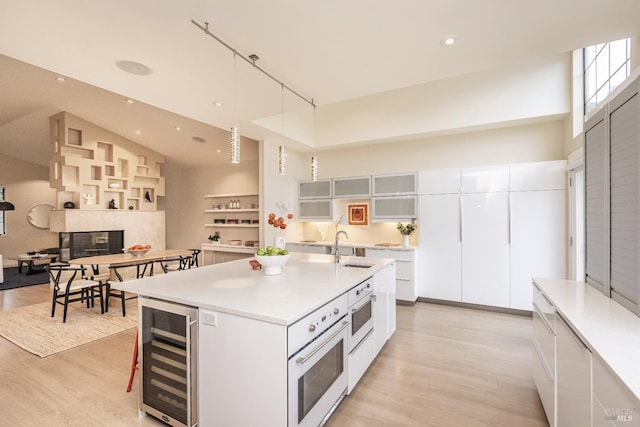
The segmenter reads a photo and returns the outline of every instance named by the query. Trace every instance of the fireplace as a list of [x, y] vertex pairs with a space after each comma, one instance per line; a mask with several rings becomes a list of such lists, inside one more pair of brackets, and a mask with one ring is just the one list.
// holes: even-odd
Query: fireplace
[[117, 230], [115, 231], [98, 231], [76, 232], [59, 232], [60, 261], [67, 262], [71, 259], [92, 256], [122, 253], [124, 238], [124, 230]]

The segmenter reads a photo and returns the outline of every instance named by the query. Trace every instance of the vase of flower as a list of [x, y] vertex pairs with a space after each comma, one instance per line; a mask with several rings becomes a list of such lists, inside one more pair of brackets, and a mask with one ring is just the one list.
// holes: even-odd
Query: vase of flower
[[415, 223], [415, 219], [412, 219], [411, 223], [404, 225], [398, 221], [397, 228], [400, 232], [402, 236], [402, 247], [409, 247], [409, 239], [412, 234], [417, 230], [417, 224]]
[[[286, 241], [284, 235], [287, 225], [288, 221], [292, 220], [294, 216], [290, 213], [277, 217], [275, 213], [270, 213], [268, 217], [268, 224], [273, 226], [275, 230], [275, 234], [274, 238], [273, 247], [275, 247], [284, 250], [286, 247]], [[287, 208], [281, 204], [279, 205], [281, 212]]]

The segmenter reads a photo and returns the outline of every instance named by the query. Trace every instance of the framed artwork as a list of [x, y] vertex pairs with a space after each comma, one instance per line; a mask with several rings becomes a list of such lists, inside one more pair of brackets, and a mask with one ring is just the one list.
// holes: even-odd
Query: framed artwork
[[369, 206], [368, 203], [364, 203], [360, 204], [351, 204], [347, 205], [348, 215], [348, 225], [369, 225], [368, 210]]

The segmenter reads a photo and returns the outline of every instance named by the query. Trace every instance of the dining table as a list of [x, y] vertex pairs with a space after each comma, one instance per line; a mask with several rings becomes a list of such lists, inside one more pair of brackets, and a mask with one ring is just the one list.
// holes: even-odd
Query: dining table
[[181, 258], [192, 256], [192, 251], [187, 249], [153, 249], [142, 255], [135, 255], [128, 253], [101, 255], [78, 258], [69, 260], [69, 264], [76, 265], [90, 266], [94, 273], [98, 274], [98, 266], [108, 266], [111, 268], [122, 266], [139, 265], [174, 260], [178, 260]]

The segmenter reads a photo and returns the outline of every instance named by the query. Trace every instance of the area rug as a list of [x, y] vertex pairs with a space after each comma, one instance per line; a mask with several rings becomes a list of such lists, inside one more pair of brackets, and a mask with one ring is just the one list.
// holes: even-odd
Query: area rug
[[49, 276], [47, 272], [43, 272], [27, 276], [25, 273], [26, 269], [26, 265], [22, 270], [22, 273], [18, 273], [18, 268], [16, 267], [4, 268], [4, 282], [0, 286], [0, 290], [5, 290], [41, 284], [49, 282]]
[[137, 301], [133, 301], [126, 309], [127, 316], [123, 317], [119, 306], [113, 308], [107, 313], [101, 314], [99, 306], [87, 309], [84, 305], [78, 303], [69, 305], [66, 323], [62, 323], [63, 307], [57, 306], [55, 317], [51, 317], [51, 302], [26, 306], [0, 312], [0, 335], [24, 349], [43, 358], [132, 328], [137, 327]]

